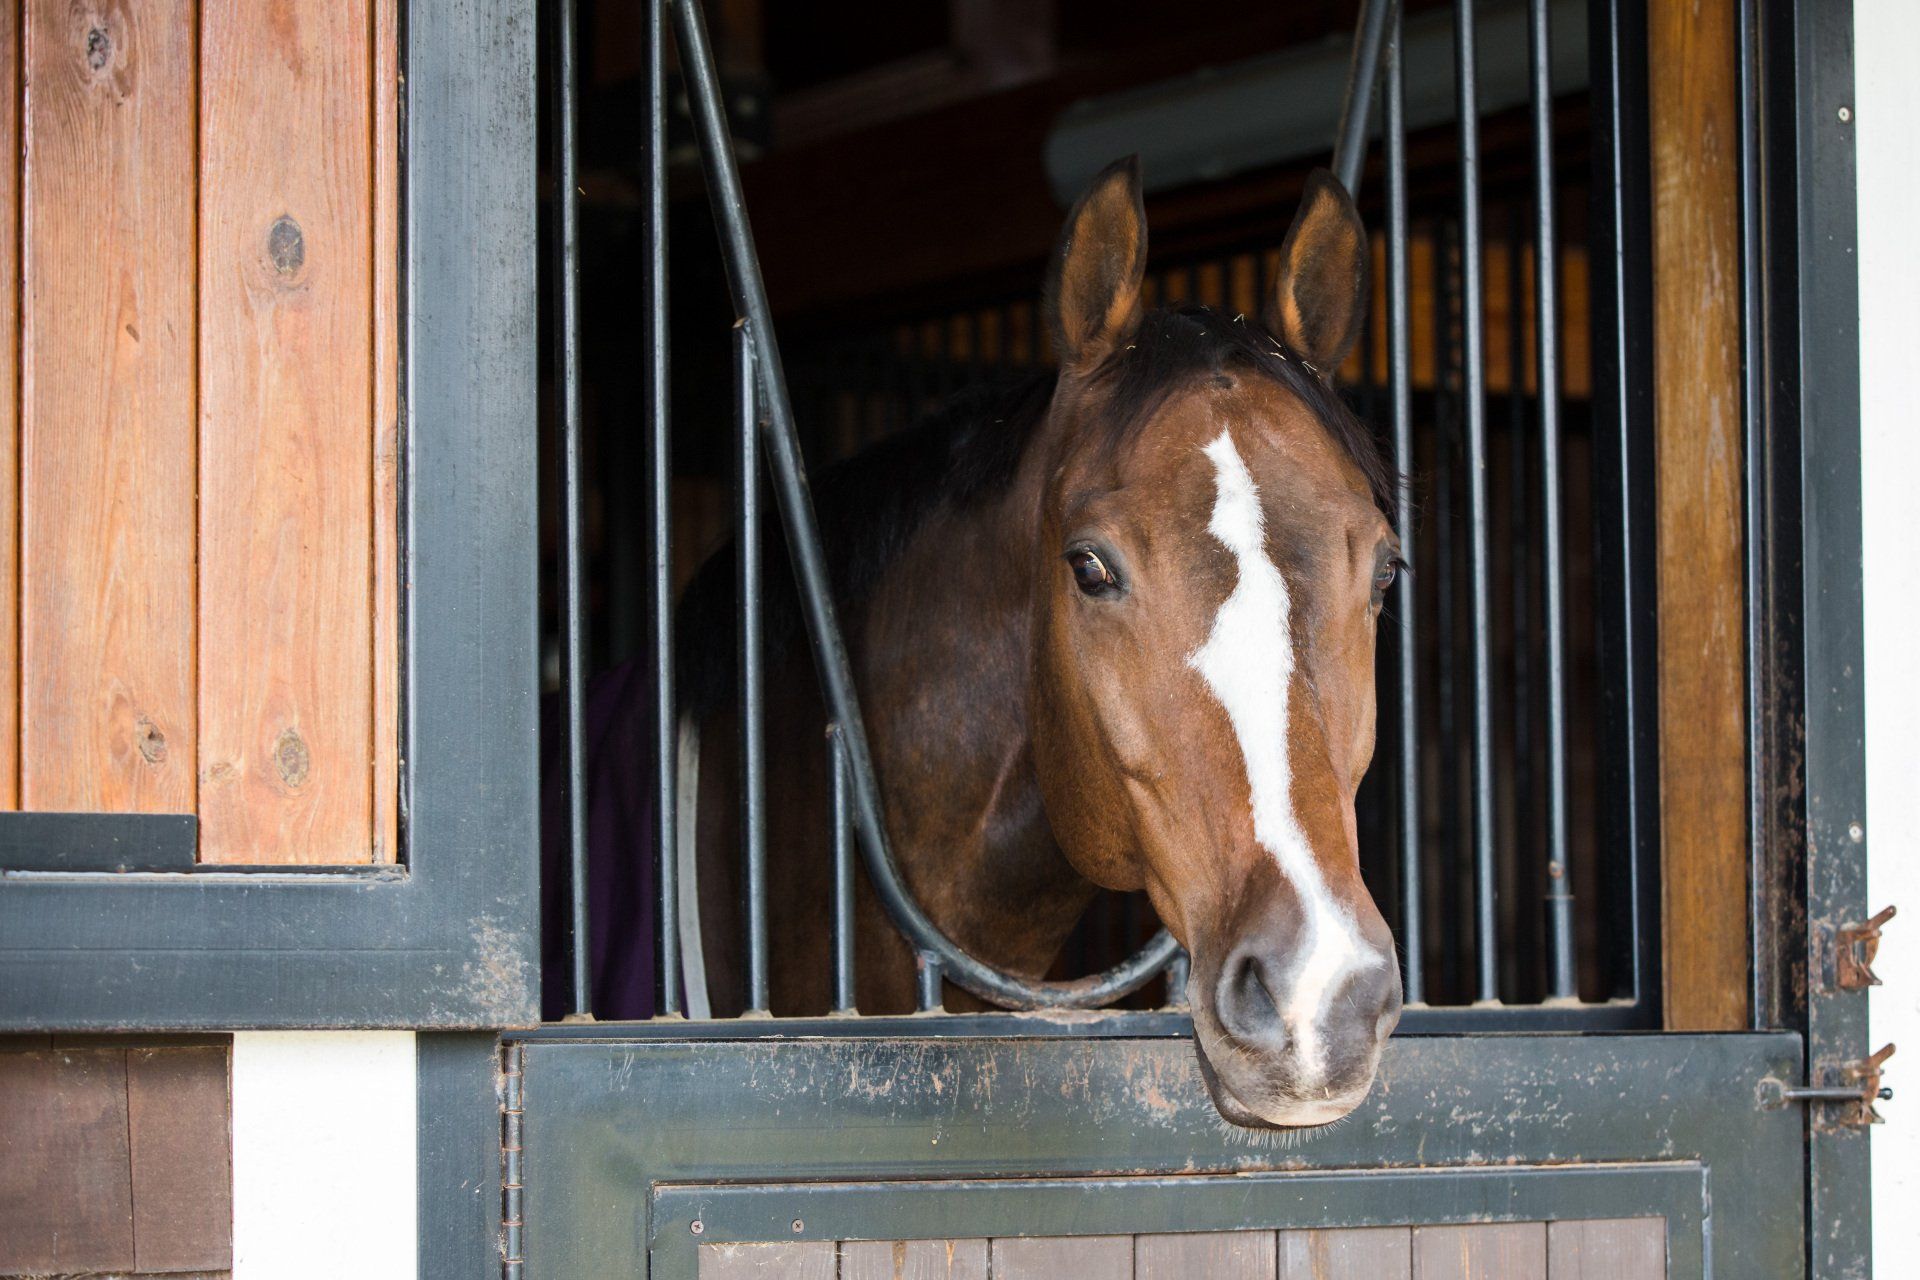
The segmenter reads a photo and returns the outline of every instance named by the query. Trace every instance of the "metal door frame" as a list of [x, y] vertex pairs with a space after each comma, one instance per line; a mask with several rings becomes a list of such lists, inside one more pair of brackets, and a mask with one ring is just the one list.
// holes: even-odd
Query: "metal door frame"
[[[1831, 927], [1866, 915], [1854, 160], [1851, 121], [1852, 13], [1810, 0], [1747, 0], [1742, 21], [1744, 247], [1749, 460], [1750, 629], [1755, 685], [1752, 723], [1754, 1033], [1717, 1035], [1468, 1035], [1397, 1038], [1372, 1107], [1413, 1105], [1444, 1126], [1367, 1145], [1358, 1123], [1287, 1152], [1257, 1153], [1225, 1144], [1189, 1073], [1174, 1069], [1189, 1047], [1116, 1017], [942, 1019], [943, 1039], [915, 1019], [714, 1026], [557, 1027], [508, 1037], [421, 1037], [422, 1276], [461, 1275], [501, 1260], [503, 1202], [522, 1256], [541, 1274], [614, 1257], [643, 1268], [647, 1224], [601, 1212], [611, 1178], [689, 1185], [721, 1176], [865, 1178], [1031, 1174], [1038, 1143], [1049, 1175], [1100, 1174], [1149, 1166], [1144, 1154], [1220, 1173], [1261, 1165], [1305, 1170], [1508, 1158], [1699, 1162], [1715, 1198], [1703, 1221], [1702, 1263], [1741, 1273], [1743, 1240], [1791, 1241], [1811, 1277], [1864, 1276], [1870, 1263], [1866, 1133], [1840, 1124], [1833, 1107], [1769, 1106], [1778, 1085], [1828, 1081], [1867, 1052], [1865, 994], [1831, 989]], [[1047, 1129], [1022, 1141], [934, 1142], [954, 1102], [927, 1096], [926, 1081], [978, 1078], [980, 1070], [1042, 1060], [1074, 1063], [1084, 1090]], [[861, 1099], [827, 1094], [850, 1062], [908, 1065], [894, 1076], [888, 1134], [915, 1147], [875, 1157], [868, 1132], [845, 1122], [795, 1131], [769, 1108], [823, 1107], [822, 1118], [857, 1119]], [[1117, 1063], [1155, 1061], [1173, 1104], [1123, 1157], [1100, 1145], [1097, 1125], [1083, 1123], [1103, 1081], [1121, 1098], [1132, 1085]], [[669, 1125], [657, 1104], [662, 1087], [701, 1106], [705, 1128]], [[1800, 1194], [1805, 1215], [1764, 1214], [1746, 1191]], [[783, 1145], [743, 1134], [764, 1118], [786, 1125]], [[1338, 1208], [1313, 1220], [1337, 1225]]]

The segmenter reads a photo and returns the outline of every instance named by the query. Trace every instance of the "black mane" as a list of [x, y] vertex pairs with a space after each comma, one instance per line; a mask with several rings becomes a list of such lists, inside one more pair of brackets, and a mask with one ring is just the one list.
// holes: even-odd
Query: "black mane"
[[[811, 490], [841, 625], [852, 633], [878, 579], [932, 512], [964, 508], [1005, 490], [1051, 400], [1057, 375], [1050, 371], [979, 385], [955, 396], [923, 421], [815, 474]], [[1365, 475], [1377, 503], [1391, 511], [1397, 479], [1382, 457], [1372, 434], [1321, 374], [1250, 319], [1223, 316], [1205, 307], [1185, 306], [1147, 312], [1133, 341], [1092, 374], [1122, 409], [1107, 421], [1117, 443], [1138, 430], [1171, 395], [1197, 377], [1241, 367], [1274, 378], [1306, 404]], [[733, 557], [730, 542], [711, 555], [690, 583], [675, 616], [681, 710], [703, 718], [732, 701], [736, 676]], [[773, 670], [805, 640], [799, 602], [778, 521], [769, 510], [764, 556], [766, 661]]]

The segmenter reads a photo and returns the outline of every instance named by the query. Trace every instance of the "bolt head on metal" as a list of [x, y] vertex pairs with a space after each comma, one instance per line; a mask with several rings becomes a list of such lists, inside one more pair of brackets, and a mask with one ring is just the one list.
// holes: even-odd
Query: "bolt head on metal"
[[1848, 107], [1843, 106], [1838, 109], [1838, 119], [1843, 123], [1848, 122], [1851, 117], [1851, 113]]
[[791, 1228], [794, 1233], [800, 1233], [804, 1231], [804, 1220], [797, 1218], [792, 1221]]
[[1848, 834], [1853, 843], [1861, 843], [1864, 839], [1864, 827], [1860, 822], [1856, 821], [1849, 824], [1848, 829]]
[[690, 1223], [689, 1229], [692, 1234], [699, 1235], [704, 1233], [704, 1224], [702, 1220], [696, 1219]]

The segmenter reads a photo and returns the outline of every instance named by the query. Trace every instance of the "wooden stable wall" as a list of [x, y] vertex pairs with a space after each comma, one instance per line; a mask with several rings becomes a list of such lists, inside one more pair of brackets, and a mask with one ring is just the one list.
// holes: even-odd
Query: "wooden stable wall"
[[0, 171], [0, 279], [20, 281], [0, 310], [0, 558], [0, 806], [45, 811], [198, 812], [203, 862], [306, 863], [392, 860], [396, 837], [396, 0], [0, 0], [0, 139], [17, 162]]

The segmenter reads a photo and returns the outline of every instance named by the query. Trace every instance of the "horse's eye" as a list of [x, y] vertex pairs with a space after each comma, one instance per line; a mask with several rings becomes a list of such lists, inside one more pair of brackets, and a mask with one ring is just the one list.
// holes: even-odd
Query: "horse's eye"
[[1082, 548], [1070, 552], [1068, 558], [1078, 587], [1084, 594], [1097, 595], [1117, 587], [1117, 581], [1098, 554], [1090, 549]]
[[1398, 566], [1396, 562], [1389, 561], [1378, 570], [1375, 576], [1373, 584], [1374, 592], [1378, 595], [1383, 595], [1395, 583]]

